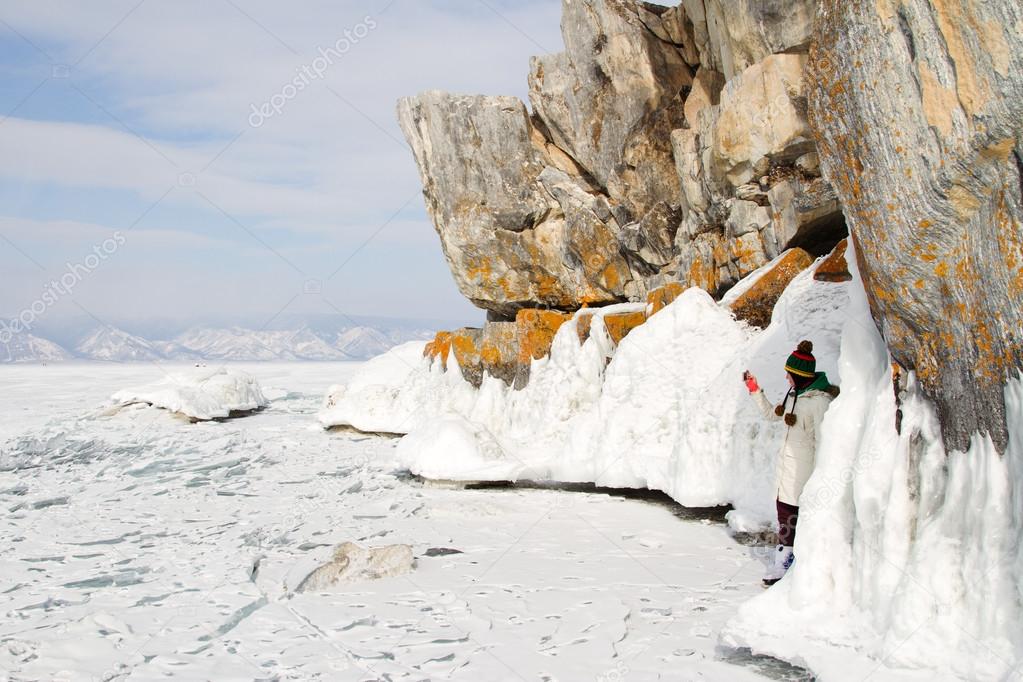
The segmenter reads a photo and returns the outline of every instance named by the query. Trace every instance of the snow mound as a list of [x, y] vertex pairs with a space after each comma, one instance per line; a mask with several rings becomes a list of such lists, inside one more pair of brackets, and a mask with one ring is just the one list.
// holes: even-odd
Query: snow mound
[[414, 564], [413, 549], [408, 545], [393, 545], [367, 549], [350, 542], [345, 542], [336, 549], [332, 560], [317, 569], [307, 576], [297, 588], [296, 592], [323, 592], [339, 586], [369, 580], [375, 580], [404, 575], [412, 571]]
[[231, 369], [197, 368], [169, 373], [165, 379], [145, 386], [119, 391], [111, 397], [117, 405], [144, 403], [202, 421], [227, 418], [236, 413], [253, 411], [265, 407], [269, 404], [255, 378], [247, 373]]
[[405, 433], [395, 403], [400, 398], [399, 394], [415, 370], [423, 370], [428, 366], [424, 356], [425, 342], [414, 341], [397, 346], [365, 363], [346, 384], [331, 386], [318, 417], [323, 427], [349, 426], [365, 432]]
[[522, 471], [521, 461], [509, 460], [503, 450], [486, 428], [472, 423], [457, 415], [445, 415], [410, 434], [399, 443], [397, 451], [398, 460], [414, 464], [418, 474], [431, 479], [478, 480], [514, 480], [521, 477]]

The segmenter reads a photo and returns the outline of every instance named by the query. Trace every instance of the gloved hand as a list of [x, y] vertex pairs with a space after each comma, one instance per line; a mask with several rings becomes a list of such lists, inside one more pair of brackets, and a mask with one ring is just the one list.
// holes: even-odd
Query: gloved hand
[[745, 384], [750, 394], [756, 393], [760, 388], [757, 382], [755, 377], [747, 370], [743, 376]]

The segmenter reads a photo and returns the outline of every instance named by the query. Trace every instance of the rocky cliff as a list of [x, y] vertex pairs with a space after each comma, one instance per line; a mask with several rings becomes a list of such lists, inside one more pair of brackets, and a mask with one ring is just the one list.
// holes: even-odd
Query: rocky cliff
[[720, 297], [741, 278], [776, 258], [778, 271], [756, 301], [745, 300], [736, 312], [757, 325], [767, 324], [778, 289], [813, 259], [828, 252], [852, 230], [873, 312], [900, 364], [916, 371], [943, 414], [947, 445], [962, 450], [975, 430], [988, 431], [1000, 447], [1007, 443], [1002, 386], [1023, 364], [1020, 341], [1021, 234], [1021, 8], [1012, 0], [882, 0], [875, 2], [795, 0], [687, 0], [672, 8], [630, 0], [563, 0], [564, 53], [533, 58], [529, 69], [530, 107], [514, 98], [427, 93], [400, 101], [399, 118], [421, 173], [426, 201], [460, 291], [488, 313], [487, 329], [460, 333], [472, 381], [483, 369], [522, 385], [522, 367], [505, 368], [499, 357], [537, 357], [516, 336], [515, 316], [534, 308], [570, 312], [583, 307], [659, 298], [673, 287], [698, 286]]
[[881, 0], [877, 2], [826, 0], [819, 18], [808, 73], [811, 118], [826, 176], [835, 184], [855, 236], [872, 311], [896, 360], [915, 371], [940, 409], [946, 446], [966, 451], [971, 432], [989, 432], [1001, 450], [1008, 444], [1003, 385], [1023, 368], [1023, 173], [1023, 5], [1014, 0]]
[[419, 165], [428, 205], [460, 289], [472, 301], [500, 318], [512, 319], [518, 309], [541, 306], [570, 311], [583, 306], [637, 300], [662, 283], [680, 280], [718, 293], [793, 245], [824, 253], [846, 233], [835, 193], [820, 178], [809, 124], [802, 76], [812, 27], [813, 2], [744, 2], [703, 0], [672, 8], [621, 0], [576, 0], [564, 3], [563, 32], [566, 51], [532, 59], [529, 76], [531, 110], [512, 97], [464, 97], [433, 91], [399, 102], [399, 119]]

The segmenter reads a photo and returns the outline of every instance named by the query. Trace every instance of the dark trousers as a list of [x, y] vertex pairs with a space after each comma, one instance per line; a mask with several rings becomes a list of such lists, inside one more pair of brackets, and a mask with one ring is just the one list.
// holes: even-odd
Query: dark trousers
[[776, 499], [777, 512], [779, 524], [779, 544], [788, 547], [792, 547], [794, 543], [799, 513], [799, 507], [787, 504]]

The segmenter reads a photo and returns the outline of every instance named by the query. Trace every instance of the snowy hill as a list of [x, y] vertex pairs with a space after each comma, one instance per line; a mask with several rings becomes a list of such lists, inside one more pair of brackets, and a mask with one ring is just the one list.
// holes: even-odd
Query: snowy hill
[[19, 334], [8, 344], [0, 344], [0, 363], [54, 362], [79, 359], [112, 362], [144, 362], [162, 360], [189, 362], [201, 360], [243, 362], [278, 361], [357, 361], [372, 358], [408, 341], [430, 339], [435, 332], [406, 324], [378, 326], [342, 324], [313, 326], [292, 320], [288, 329], [256, 330], [237, 325], [228, 327], [196, 326], [174, 336], [149, 337], [110, 326], [91, 327], [59, 337], [72, 351], [52, 340], [31, 334]]
[[379, 330], [362, 326], [341, 332], [337, 335], [334, 346], [350, 358], [365, 358], [377, 356], [385, 352], [394, 346], [394, 342]]
[[351, 359], [306, 328], [295, 331], [256, 331], [234, 327], [229, 329], [193, 329], [177, 337], [174, 341], [181, 347], [206, 359], [228, 361], [316, 360], [344, 360]]
[[193, 362], [203, 359], [202, 356], [174, 341], [153, 340], [149, 342], [152, 347], [159, 352], [163, 359], [168, 360]]
[[0, 343], [0, 363], [36, 363], [57, 362], [71, 359], [72, 355], [65, 349], [52, 341], [27, 333], [15, 334], [7, 343]]
[[162, 359], [166, 356], [150, 342], [143, 338], [128, 333], [122, 330], [110, 327], [100, 327], [90, 334], [75, 347], [75, 353], [82, 358], [97, 360], [120, 362], [145, 361]]

